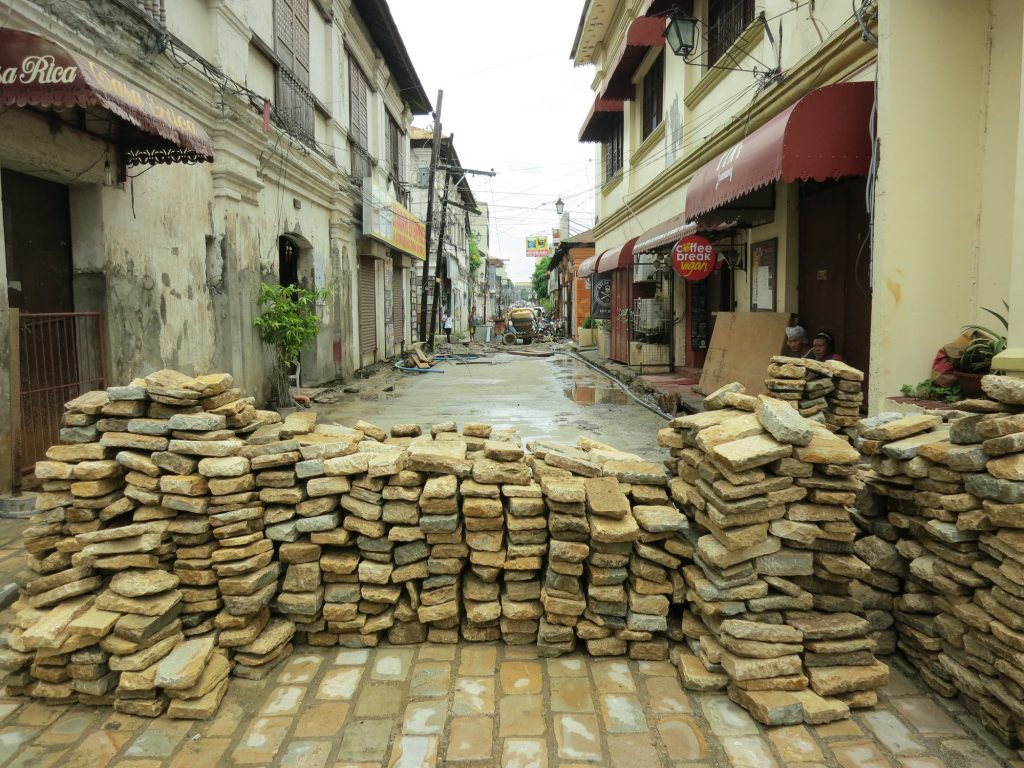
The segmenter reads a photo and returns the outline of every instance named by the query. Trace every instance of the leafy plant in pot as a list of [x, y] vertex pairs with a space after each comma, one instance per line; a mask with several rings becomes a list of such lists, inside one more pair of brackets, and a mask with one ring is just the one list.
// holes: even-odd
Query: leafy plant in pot
[[260, 315], [252, 320], [262, 340], [274, 349], [276, 354], [274, 401], [280, 407], [294, 406], [294, 401], [290, 392], [288, 380], [291, 367], [297, 365], [301, 350], [319, 334], [319, 319], [316, 314], [316, 304], [329, 296], [329, 289], [310, 290], [291, 285], [285, 286], [261, 283], [259, 293], [258, 303], [262, 310]]
[[[977, 323], [964, 326], [962, 330], [972, 334], [971, 340], [965, 347], [958, 361], [954, 373], [964, 396], [977, 396], [981, 394], [981, 377], [992, 372], [991, 364], [994, 356], [1005, 350], [1007, 342], [1008, 322], [1007, 317], [987, 308], [981, 309], [999, 320], [1002, 327], [1002, 333]], [[1004, 300], [1003, 305], [1008, 311], [1008, 303]]]

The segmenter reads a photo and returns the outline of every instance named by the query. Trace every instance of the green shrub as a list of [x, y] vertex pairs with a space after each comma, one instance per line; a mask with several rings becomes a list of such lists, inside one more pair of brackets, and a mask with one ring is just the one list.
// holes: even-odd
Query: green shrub
[[277, 391], [277, 404], [283, 406], [292, 404], [287, 381], [289, 366], [298, 361], [301, 350], [319, 334], [319, 319], [316, 314], [316, 304], [329, 296], [329, 288], [312, 291], [292, 285], [285, 286], [261, 283], [258, 300], [258, 304], [262, 310], [260, 315], [252, 320], [263, 342], [274, 348], [276, 355]]

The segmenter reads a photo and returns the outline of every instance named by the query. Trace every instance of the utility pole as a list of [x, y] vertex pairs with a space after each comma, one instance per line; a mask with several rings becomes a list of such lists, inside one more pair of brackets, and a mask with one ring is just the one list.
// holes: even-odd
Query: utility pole
[[[435, 265], [433, 299], [429, 324], [428, 349], [432, 350], [435, 336], [440, 294], [444, 238], [445, 234], [448, 197], [451, 178], [451, 171], [446, 168], [444, 188], [441, 204], [441, 212], [438, 238], [437, 255]], [[449, 138], [449, 149], [453, 146], [453, 134]], [[444, 272], [447, 276], [447, 267]]]
[[428, 172], [428, 191], [426, 217], [426, 235], [425, 256], [422, 273], [421, 297], [419, 313], [419, 342], [427, 341], [426, 332], [426, 310], [430, 272], [430, 252], [432, 228], [435, 174], [437, 164], [441, 132], [441, 124], [440, 120], [443, 95], [443, 90], [438, 90], [436, 110], [434, 114], [434, 122], [430, 164]]

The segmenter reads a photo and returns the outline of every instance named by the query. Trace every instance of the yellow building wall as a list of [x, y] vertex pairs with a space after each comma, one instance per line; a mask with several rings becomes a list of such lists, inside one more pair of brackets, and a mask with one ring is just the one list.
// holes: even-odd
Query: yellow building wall
[[871, 360], [869, 404], [898, 392], [902, 384], [915, 383], [928, 376], [932, 359], [938, 347], [956, 336], [961, 326], [975, 320], [981, 273], [993, 275], [985, 281], [994, 285], [1000, 269], [993, 255], [999, 227], [988, 218], [984, 271], [979, 265], [984, 190], [996, 195], [1005, 184], [1002, 171], [981, 180], [987, 154], [1007, 142], [987, 134], [986, 108], [1011, 90], [1016, 101], [1019, 84], [990, 81], [989, 56], [991, 18], [978, 4], [944, 0], [901, 0], [880, 5], [878, 127], [881, 145], [875, 204]]

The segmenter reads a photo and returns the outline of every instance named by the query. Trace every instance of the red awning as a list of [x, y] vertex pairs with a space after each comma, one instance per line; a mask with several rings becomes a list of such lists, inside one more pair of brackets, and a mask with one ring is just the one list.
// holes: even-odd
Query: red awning
[[80, 54], [68, 51], [52, 40], [25, 31], [0, 28], [0, 106], [28, 106], [60, 110], [78, 107], [88, 110], [99, 109], [113, 116], [109, 138], [126, 151], [128, 164], [142, 164], [213, 161], [213, 144], [205, 130], [192, 119], [153, 94], [124, 79], [122, 75]]
[[579, 266], [577, 270], [577, 277], [583, 278], [594, 274], [599, 257], [599, 255], [594, 255], [584, 260]]
[[596, 273], [603, 273], [622, 268], [633, 267], [633, 247], [638, 238], [632, 238], [620, 246], [615, 247], [605, 250], [600, 255], [596, 267]]
[[635, 96], [635, 88], [632, 82], [633, 75], [650, 48], [665, 46], [664, 32], [666, 25], [666, 17], [642, 17], [634, 20], [627, 31], [626, 38], [614, 59], [614, 63], [605, 79], [602, 87], [599, 91], [600, 98], [609, 99], [632, 100]]
[[680, 239], [696, 232], [697, 228], [696, 222], [689, 222], [685, 214], [680, 214], [657, 225], [641, 234], [634, 246], [634, 252], [641, 253], [666, 245], [673, 244]]
[[579, 142], [600, 142], [606, 140], [617, 123], [621, 124], [624, 108], [624, 104], [622, 100], [596, 98], [579, 132]]
[[814, 90], [694, 173], [687, 189], [685, 215], [691, 219], [776, 180], [787, 182], [810, 179], [820, 180], [867, 174], [871, 155], [869, 124], [874, 93], [873, 82], [855, 82], [838, 84]]

